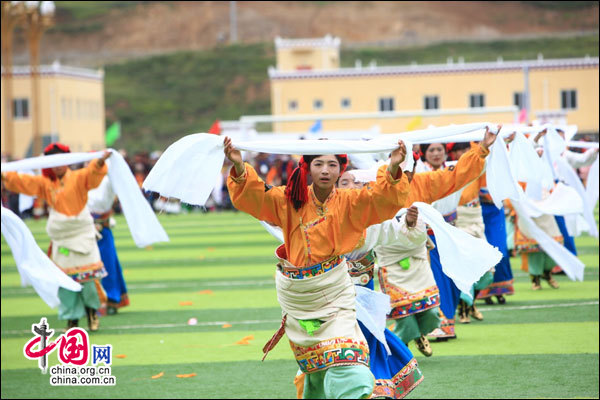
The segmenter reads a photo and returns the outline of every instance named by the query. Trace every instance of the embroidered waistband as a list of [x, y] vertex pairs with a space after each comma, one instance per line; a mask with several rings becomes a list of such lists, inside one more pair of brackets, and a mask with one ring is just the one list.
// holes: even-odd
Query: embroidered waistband
[[109, 220], [113, 212], [111, 210], [107, 212], [102, 214], [94, 213], [91, 214], [94, 220], [94, 223], [97, 224], [101, 225], [104, 227], [109, 227]]
[[456, 211], [452, 212], [452, 213], [444, 215], [443, 217], [446, 222], [451, 224], [454, 225], [454, 221], [455, 221], [457, 217], [457, 213]]
[[361, 365], [369, 366], [370, 356], [368, 342], [351, 338], [342, 337], [338, 337], [322, 341], [314, 345], [306, 347], [300, 346], [290, 341], [290, 345], [300, 369], [304, 373], [312, 373], [325, 370], [333, 366], [348, 365]]
[[466, 207], [479, 207], [481, 206], [480, 201], [479, 199], [475, 199], [466, 204], [463, 205]]
[[325, 273], [333, 269], [342, 262], [343, 258], [339, 256], [334, 256], [329, 259], [318, 264], [309, 267], [301, 268], [291, 268], [278, 264], [278, 269], [287, 277], [293, 279], [301, 279], [314, 277]]
[[348, 272], [352, 279], [355, 284], [359, 284], [363, 286], [367, 285], [374, 276], [374, 268], [375, 260], [374, 255], [371, 249], [365, 256], [358, 260], [352, 261], [348, 261]]
[[[445, 221], [446, 222], [453, 226], [455, 226], [455, 222], [457, 217], [457, 213], [455, 210], [454, 212], [444, 215], [443, 217]], [[427, 229], [427, 234], [430, 236], [434, 236], [434, 233], [432, 229], [429, 225], [426, 225]]]

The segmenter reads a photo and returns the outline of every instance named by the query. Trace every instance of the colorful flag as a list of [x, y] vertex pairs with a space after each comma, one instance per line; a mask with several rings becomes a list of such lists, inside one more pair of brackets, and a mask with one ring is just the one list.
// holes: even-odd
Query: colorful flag
[[527, 122], [527, 111], [524, 107], [520, 112], [518, 118], [519, 123], [523, 123]]
[[416, 116], [408, 123], [407, 127], [407, 131], [409, 131], [416, 130], [422, 123], [422, 117], [420, 116]]
[[116, 140], [120, 138], [120, 123], [117, 121], [112, 124], [106, 131], [105, 136], [105, 142], [107, 147], [111, 147], [114, 143]]
[[218, 135], [221, 133], [220, 121], [217, 118], [208, 131], [208, 133]]
[[322, 122], [321, 120], [317, 120], [311, 127], [309, 131], [312, 133], [317, 133], [322, 130]]

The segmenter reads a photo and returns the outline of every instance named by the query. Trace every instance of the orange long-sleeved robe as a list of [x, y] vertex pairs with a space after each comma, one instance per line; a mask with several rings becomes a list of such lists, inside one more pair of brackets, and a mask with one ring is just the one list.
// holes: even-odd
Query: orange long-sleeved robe
[[9, 191], [16, 192], [45, 199], [50, 207], [54, 208], [57, 211], [68, 216], [76, 216], [83, 210], [87, 203], [88, 197], [88, 191], [99, 186], [108, 169], [106, 163], [101, 167], [98, 164], [98, 160], [94, 160], [86, 167], [75, 171], [68, 169], [63, 177], [53, 181], [43, 176], [36, 176], [14, 172], [9, 172], [3, 173], [3, 181], [6, 187]]
[[316, 198], [311, 184], [309, 188], [309, 201], [297, 211], [286, 198], [284, 186], [268, 188], [250, 165], [246, 163], [244, 175], [236, 178], [234, 167], [230, 173], [227, 183], [232, 203], [236, 208], [257, 218], [274, 224], [282, 228], [288, 260], [295, 266], [308, 266], [316, 264], [335, 256], [344, 254], [353, 250], [361, 239], [367, 227], [393, 218], [400, 208], [404, 206], [408, 195], [409, 183], [405, 174], [395, 181], [385, 165], [379, 168], [376, 182], [371, 188], [355, 189], [334, 189], [323, 204]]
[[479, 184], [473, 181], [477, 179], [481, 174], [485, 165], [485, 159], [490, 151], [479, 145], [473, 145], [471, 149], [461, 156], [457, 163], [454, 167], [432, 171], [414, 174], [413, 178], [410, 184], [410, 192], [406, 204], [409, 205], [416, 201], [430, 203], [443, 198], [460, 189], [471, 182]]
[[485, 188], [487, 186], [486, 175], [484, 172], [478, 179], [474, 181], [466, 187], [463, 191], [459, 202], [459, 206], [465, 205], [475, 200], [479, 200], [480, 192], [481, 188]]

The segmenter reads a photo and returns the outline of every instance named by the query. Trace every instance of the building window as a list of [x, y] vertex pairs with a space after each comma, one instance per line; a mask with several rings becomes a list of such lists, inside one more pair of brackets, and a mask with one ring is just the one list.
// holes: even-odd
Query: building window
[[291, 111], [296, 111], [298, 107], [298, 102], [296, 100], [292, 100], [288, 102], [288, 110]]
[[576, 90], [561, 90], [561, 108], [564, 109], [576, 109], [577, 107], [577, 94]]
[[318, 99], [317, 99], [313, 101], [313, 109], [316, 110], [321, 110], [323, 106], [323, 104], [322, 100]]
[[25, 99], [13, 99], [13, 115], [14, 119], [25, 119], [29, 118], [29, 110], [28, 99], [24, 98]]
[[524, 107], [524, 99], [523, 92], [514, 92], [513, 99], [513, 105], [517, 106], [519, 109], [523, 109]]
[[424, 109], [427, 110], [439, 109], [439, 97], [437, 96], [425, 96], [424, 99]]
[[471, 94], [470, 97], [470, 107], [472, 108], [485, 107], [485, 99], [484, 94]]
[[342, 98], [341, 101], [341, 108], [344, 109], [349, 109], [351, 106], [351, 100], [348, 98]]
[[391, 97], [381, 97], [383, 98], [379, 98], [379, 111], [382, 112], [390, 111], [394, 111], [394, 99]]

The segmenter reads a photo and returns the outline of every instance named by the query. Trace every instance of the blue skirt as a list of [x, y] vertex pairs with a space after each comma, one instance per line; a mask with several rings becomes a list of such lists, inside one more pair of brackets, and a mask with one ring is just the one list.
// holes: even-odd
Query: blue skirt
[[493, 246], [497, 247], [501, 252], [503, 256], [500, 262], [495, 266], [494, 279], [493, 284], [479, 293], [477, 299], [514, 293], [513, 282], [513, 276], [510, 264], [510, 258], [508, 253], [505, 216], [503, 207], [499, 209], [493, 204], [482, 203], [482, 215], [485, 226], [485, 233], [487, 241]]
[[388, 355], [384, 345], [375, 338], [367, 328], [359, 321], [358, 322], [361, 330], [369, 346], [370, 358], [370, 368], [376, 380], [375, 388], [372, 397], [385, 397], [397, 399], [402, 398], [409, 394], [423, 379], [423, 375], [418, 367], [418, 363], [406, 345], [394, 333], [385, 328], [385, 337], [392, 355]]
[[555, 216], [556, 221], [564, 240], [564, 247], [568, 249], [573, 255], [577, 256], [577, 252], [575, 244], [573, 237], [569, 235], [566, 225], [565, 220], [563, 216]]
[[[440, 294], [440, 308], [443, 313], [445, 318], [450, 320], [454, 319], [455, 313], [460, 297], [460, 291], [449, 277], [444, 274], [441, 264], [437, 247], [429, 252], [431, 268]], [[435, 236], [429, 235], [430, 238], [433, 242], [437, 246]]]
[[124, 280], [122, 270], [117, 255], [112, 231], [105, 226], [101, 232], [102, 238], [98, 241], [98, 245], [102, 261], [108, 274], [101, 282], [106, 293], [110, 305], [115, 307], [124, 306], [129, 304], [126, 285]]

